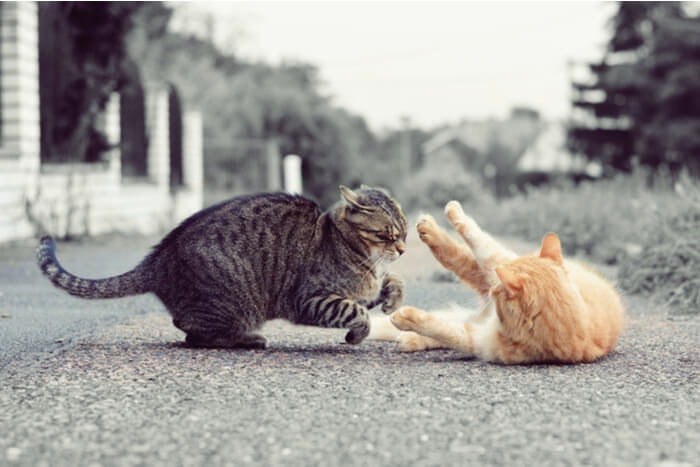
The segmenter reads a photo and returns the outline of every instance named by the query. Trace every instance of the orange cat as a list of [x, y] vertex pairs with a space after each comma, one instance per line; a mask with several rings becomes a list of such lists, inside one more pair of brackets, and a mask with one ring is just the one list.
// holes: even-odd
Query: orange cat
[[544, 239], [539, 254], [518, 257], [480, 229], [474, 220], [464, 214], [459, 203], [452, 201], [445, 208], [446, 216], [467, 244], [457, 243], [429, 216], [422, 216], [417, 227], [421, 240], [429, 246], [437, 260], [480, 294], [484, 305], [481, 311], [461, 323], [450, 322], [410, 306], [403, 307], [391, 315], [391, 322], [399, 329], [412, 332], [400, 334], [397, 338], [400, 350], [409, 351], [446, 347], [466, 352], [487, 361], [515, 364], [535, 362], [591, 362], [604, 356], [612, 350], [623, 327], [624, 308], [619, 295], [612, 284], [584, 264], [563, 259], [559, 238], [551, 232]]

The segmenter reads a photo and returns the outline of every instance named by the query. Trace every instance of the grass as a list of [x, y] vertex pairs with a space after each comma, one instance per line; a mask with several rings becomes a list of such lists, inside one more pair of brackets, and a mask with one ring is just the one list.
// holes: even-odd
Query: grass
[[700, 190], [696, 184], [683, 191], [678, 206], [679, 212], [675, 212], [665, 218], [654, 235], [650, 235], [642, 253], [627, 258], [621, 262], [619, 277], [620, 286], [628, 292], [654, 296], [659, 301], [667, 305], [672, 314], [700, 314]]
[[625, 292], [643, 294], [667, 305], [673, 314], [700, 314], [700, 183], [685, 176], [676, 182], [667, 177], [639, 172], [634, 174], [596, 182], [588, 182], [576, 185], [566, 183], [537, 189], [500, 201], [484, 196], [463, 200], [464, 209], [488, 230], [502, 236], [511, 236], [538, 243], [550, 231], [558, 233], [566, 254], [584, 257], [592, 261], [618, 267], [618, 284]]

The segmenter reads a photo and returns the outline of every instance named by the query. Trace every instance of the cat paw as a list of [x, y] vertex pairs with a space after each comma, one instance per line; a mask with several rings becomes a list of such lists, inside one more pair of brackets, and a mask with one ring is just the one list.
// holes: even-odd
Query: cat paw
[[405, 294], [403, 280], [398, 275], [390, 274], [383, 280], [381, 296], [383, 300], [382, 307], [382, 311], [387, 314], [391, 313], [398, 309], [403, 302]]
[[465, 214], [461, 205], [459, 202], [453, 200], [447, 203], [445, 207], [445, 213], [448, 219], [458, 233], [459, 233], [465, 238], [468, 234], [478, 232], [478, 226], [472, 218]]
[[423, 214], [419, 219], [416, 226], [420, 239], [425, 243], [429, 245], [433, 244], [437, 238], [437, 234], [439, 227], [437, 223], [433, 217], [428, 214]]
[[348, 331], [345, 337], [345, 342], [352, 345], [356, 345], [360, 343], [369, 335], [370, 329], [369, 322], [366, 322], [354, 327]]
[[396, 339], [397, 343], [397, 347], [400, 352], [413, 352], [425, 350], [427, 347], [425, 340], [422, 336], [414, 332], [403, 332], [398, 335]]
[[399, 329], [405, 331], [416, 331], [420, 329], [427, 315], [424, 311], [410, 306], [405, 306], [392, 314], [390, 318], [393, 325]]
[[461, 205], [458, 201], [452, 200], [447, 203], [444, 210], [445, 214], [450, 221], [450, 222], [454, 224], [462, 220], [463, 217], [465, 217], [465, 214]]

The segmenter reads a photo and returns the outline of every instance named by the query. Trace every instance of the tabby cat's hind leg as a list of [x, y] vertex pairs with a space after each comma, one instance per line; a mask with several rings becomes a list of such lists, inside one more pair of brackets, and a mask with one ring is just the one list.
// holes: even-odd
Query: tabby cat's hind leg
[[212, 348], [225, 348], [232, 349], [236, 348], [255, 349], [264, 349], [266, 346], [266, 339], [261, 335], [253, 333], [244, 335], [205, 335], [205, 336], [189, 333], [186, 337], [186, 344], [191, 347]]
[[516, 254], [502, 245], [487, 233], [483, 231], [473, 219], [465, 214], [459, 202], [455, 201], [450, 201], [445, 207], [445, 213], [457, 232], [463, 237], [467, 244], [471, 249], [485, 276], [489, 287], [496, 284], [501, 283], [494, 271], [497, 267], [505, 263], [510, 262], [517, 258]]
[[198, 301], [190, 300], [168, 308], [173, 316], [173, 324], [187, 334], [186, 341], [187, 345], [194, 347], [217, 348], [265, 348], [266, 342], [264, 337], [253, 332], [261, 325], [257, 319], [253, 319], [253, 314], [246, 314], [238, 310], [232, 310], [212, 301]]

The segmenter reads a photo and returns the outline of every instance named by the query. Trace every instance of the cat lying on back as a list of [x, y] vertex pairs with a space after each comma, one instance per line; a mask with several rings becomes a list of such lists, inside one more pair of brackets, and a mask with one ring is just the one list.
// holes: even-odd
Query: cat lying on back
[[55, 244], [50, 237], [43, 237], [37, 252], [37, 260], [42, 271], [55, 285], [73, 295], [84, 298], [112, 298], [152, 292], [163, 302], [173, 318], [174, 325], [186, 333], [186, 342], [193, 346], [232, 348], [237, 347], [264, 348], [267, 340], [255, 332], [266, 320], [281, 318], [300, 324], [349, 329], [345, 339], [350, 344], [359, 344], [369, 333], [368, 309], [380, 304], [385, 312], [392, 312], [401, 304], [404, 294], [402, 281], [395, 274], [383, 275], [379, 266], [399, 257], [405, 251], [406, 219], [398, 204], [383, 191], [364, 186], [356, 192], [341, 186], [342, 199], [324, 214], [314, 202], [300, 196], [276, 193], [235, 198], [193, 215], [168, 234], [136, 268], [119, 276], [97, 280], [79, 278], [63, 269], [55, 258]]
[[463, 351], [487, 361], [514, 364], [537, 362], [592, 362], [606, 355], [612, 350], [623, 327], [624, 308], [619, 295], [611, 283], [584, 264], [563, 259], [559, 237], [551, 233], [544, 238], [539, 254], [518, 257], [480, 229], [474, 220], [464, 214], [459, 203], [452, 201], [445, 208], [446, 216], [467, 244], [458, 243], [429, 216], [422, 216], [417, 226], [421, 240], [428, 245], [438, 261], [480, 294], [483, 304], [482, 310], [467, 317], [465, 322], [448, 321], [410, 306], [403, 307], [391, 315], [390, 320], [397, 329], [411, 332], [399, 333], [388, 325], [389, 318], [373, 322], [373, 339], [397, 339], [402, 352], [444, 347]]

